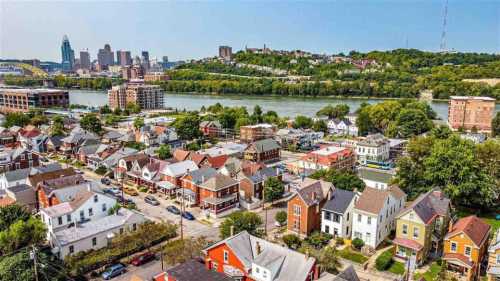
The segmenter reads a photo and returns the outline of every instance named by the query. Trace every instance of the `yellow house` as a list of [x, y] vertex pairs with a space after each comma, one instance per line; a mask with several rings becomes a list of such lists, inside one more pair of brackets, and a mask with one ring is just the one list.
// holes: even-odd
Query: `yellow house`
[[459, 220], [453, 225], [450, 224], [450, 228], [444, 240], [444, 253], [443, 258], [447, 263], [448, 272], [456, 278], [460, 280], [472, 281], [477, 280], [481, 262], [485, 259], [487, 252], [487, 247], [491, 226], [487, 224], [475, 216], [469, 216]]
[[487, 271], [488, 281], [500, 281], [500, 229], [498, 229], [492, 243], [491, 244], [488, 249], [488, 269]]
[[430, 252], [437, 252], [440, 247], [440, 242], [446, 230], [446, 227], [450, 219], [450, 211], [451, 207], [449, 199], [444, 197], [441, 191], [436, 189], [421, 195], [406, 208], [396, 216], [396, 236], [393, 242], [395, 245], [395, 259], [405, 260], [412, 256], [415, 257], [417, 264], [422, 264], [425, 260]]

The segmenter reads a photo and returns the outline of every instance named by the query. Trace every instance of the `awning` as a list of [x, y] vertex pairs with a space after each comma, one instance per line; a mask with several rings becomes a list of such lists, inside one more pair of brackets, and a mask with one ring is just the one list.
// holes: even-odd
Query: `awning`
[[160, 189], [172, 190], [176, 188], [177, 187], [173, 184], [167, 181], [161, 181], [156, 183], [157, 187]]
[[474, 262], [469, 261], [469, 258], [463, 255], [455, 253], [446, 253], [443, 257], [443, 259], [450, 263], [455, 264], [460, 266], [464, 266], [470, 268], [471, 268], [474, 266]]
[[230, 195], [222, 198], [212, 197], [204, 198], [202, 201], [205, 203], [213, 205], [217, 205], [226, 202], [231, 201], [237, 198], [237, 194], [235, 193], [234, 193]]
[[393, 244], [395, 244], [403, 247], [413, 249], [411, 250], [419, 251], [423, 249], [423, 245], [413, 240], [404, 238], [397, 238], [393, 240]]

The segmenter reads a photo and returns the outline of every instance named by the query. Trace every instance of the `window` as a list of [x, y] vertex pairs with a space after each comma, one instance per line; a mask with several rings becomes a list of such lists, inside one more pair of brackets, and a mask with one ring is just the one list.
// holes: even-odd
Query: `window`
[[450, 249], [451, 252], [456, 252], [457, 250], [457, 244], [455, 242], [451, 242]]
[[94, 202], [98, 202], [98, 195], [94, 195]]
[[102, 205], [102, 211], [105, 212], [106, 212], [107, 208], [106, 204], [104, 202]]
[[67, 217], [67, 222], [70, 223], [72, 219], [71, 214], [67, 214], [66, 219]]
[[260, 273], [260, 268], [258, 267], [256, 267], [256, 273]]
[[262, 274], [263, 278], [267, 279], [267, 270], [263, 270]]
[[413, 238], [418, 238], [419, 236], [419, 229], [418, 227], [414, 227], [413, 232]]
[[408, 225], [404, 224], [402, 226], [402, 233], [405, 235], [409, 234], [408, 233]]
[[362, 234], [359, 232], [354, 232], [354, 237], [357, 238], [361, 239], [362, 238]]
[[370, 225], [371, 225], [371, 217], [367, 217], [367, 224]]
[[61, 225], [63, 222], [62, 217], [58, 217], [58, 225]]
[[471, 250], [472, 250], [470, 246], [465, 246], [464, 253], [464, 255], [470, 257], [471, 255]]
[[16, 169], [20, 169], [20, 163], [15, 163], [15, 165]]
[[227, 263], [229, 258], [229, 254], [225, 249], [223, 252], [223, 258], [225, 263]]
[[137, 230], [137, 225], [135, 222], [132, 226], [132, 230], [135, 231]]
[[212, 267], [214, 271], [217, 271], [218, 269], [218, 263], [214, 262], [212, 262]]
[[331, 220], [331, 213], [329, 212], [325, 212], [325, 220]]
[[301, 207], [299, 205], [295, 205], [293, 206], [294, 214], [294, 215], [299, 216], [301, 215]]
[[23, 154], [21, 154], [21, 160], [25, 160], [25, 155]]
[[97, 240], [95, 236], [93, 239], [92, 237], [92, 246], [96, 246], [97, 244]]
[[31, 160], [29, 160], [29, 167], [33, 167], [33, 161]]
[[80, 220], [83, 221], [85, 217], [84, 215], [84, 211], [82, 209], [80, 212]]
[[70, 246], [69, 247], [69, 253], [72, 254], [74, 253], [74, 246], [72, 245]]
[[360, 214], [358, 214], [357, 221], [360, 222], [361, 222], [362, 218], [362, 215]]
[[91, 208], [88, 209], [89, 216], [93, 216], [93, 209]]
[[496, 264], [499, 265], [500, 265], [500, 254], [497, 254], [496, 259]]
[[413, 220], [414, 219], [414, 215], [415, 214], [411, 213], [409, 215], [410, 220]]
[[325, 225], [325, 227], [324, 232], [329, 234], [330, 233], [329, 229], [330, 230], [328, 225]]

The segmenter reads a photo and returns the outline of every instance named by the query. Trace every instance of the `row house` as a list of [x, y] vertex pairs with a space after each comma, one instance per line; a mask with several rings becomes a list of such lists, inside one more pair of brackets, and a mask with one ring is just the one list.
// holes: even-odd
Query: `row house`
[[55, 171], [61, 169], [61, 165], [58, 163], [52, 163], [45, 166], [39, 166], [35, 167], [16, 170], [4, 172], [0, 174], [0, 194], [7, 189], [15, 186], [20, 185], [28, 184], [28, 178], [33, 175]]
[[358, 127], [352, 122], [348, 119], [329, 119], [327, 123], [328, 132], [331, 134], [336, 135], [354, 136], [358, 136]]
[[12, 171], [22, 169], [30, 168], [39, 166], [39, 156], [31, 151], [25, 148], [20, 147], [18, 148], [12, 148], [0, 147], [0, 172]]
[[336, 188], [333, 192], [330, 199], [325, 204], [322, 209], [321, 218], [321, 231], [333, 235], [333, 237], [341, 237], [349, 240], [351, 237], [353, 214], [354, 206], [359, 197], [358, 192], [345, 190]]
[[378, 164], [387, 162], [389, 160], [390, 152], [390, 141], [381, 134], [372, 134], [374, 135], [369, 135], [364, 139], [357, 142], [356, 147], [356, 153], [358, 157], [358, 162], [364, 165], [372, 163]]
[[12, 131], [12, 130], [1, 127], [0, 128], [0, 145], [5, 146], [14, 146], [17, 140], [17, 133]]
[[162, 126], [146, 125], [139, 129], [135, 131], [135, 141], [144, 144], [148, 147], [153, 146], [164, 144], [170, 145], [173, 149], [181, 146], [182, 142], [180, 141], [175, 128]]
[[219, 121], [214, 120], [216, 121], [204, 121], [200, 122], [199, 128], [203, 136], [209, 137], [210, 138], [214, 137], [218, 137], [222, 135], [222, 126]]
[[353, 151], [349, 148], [333, 146], [327, 146], [318, 150], [310, 152], [305, 155], [299, 160], [296, 163], [296, 165], [292, 165], [293, 172], [300, 173], [306, 171], [312, 171], [332, 169], [341, 170], [345, 170], [349, 171], [353, 170], [356, 163], [356, 157]]
[[488, 247], [488, 242], [491, 230], [491, 226], [474, 215], [459, 219], [456, 223], [450, 225], [448, 232], [444, 238], [444, 245], [443, 260], [446, 261], [447, 269], [450, 275], [459, 280], [471, 281], [479, 278], [481, 265], [487, 257]]
[[254, 236], [245, 231], [227, 238], [204, 249], [205, 257], [206, 255], [205, 264], [208, 269], [222, 273], [230, 277], [234, 280], [251, 281], [288, 281], [292, 280], [297, 281], [310, 281], [319, 279], [320, 271], [315, 258], [303, 254], [282, 246]]
[[182, 199], [184, 197], [183, 203], [187, 206], [199, 206], [201, 201], [200, 194], [200, 185], [209, 179], [217, 174], [217, 170], [209, 167], [204, 167], [197, 170], [191, 171], [185, 174], [182, 178], [181, 187], [183, 188], [177, 190], [177, 197]]
[[500, 280], [500, 229], [497, 229], [496, 233], [493, 238], [491, 243], [488, 249], [488, 266], [487, 271], [488, 281], [496, 281]]
[[394, 171], [390, 171], [372, 168], [366, 167], [357, 167], [357, 173], [358, 177], [364, 182], [366, 186], [373, 188], [380, 189], [386, 189], [392, 182], [395, 175]]
[[267, 179], [272, 178], [276, 178], [282, 182], [283, 174], [280, 169], [273, 167], [264, 167], [254, 172], [251, 171], [239, 173], [237, 178], [239, 178], [240, 184], [240, 199], [244, 200], [249, 203], [255, 202], [259, 202], [263, 200], [263, 195], [264, 185]]
[[192, 160], [199, 168], [206, 167], [211, 167], [215, 169], [221, 168], [225, 163], [229, 157], [223, 154], [219, 155], [215, 155], [213, 156], [207, 153], [203, 153], [178, 149], [176, 149], [173, 154], [173, 160], [178, 162], [188, 160]]
[[19, 130], [17, 139], [21, 146], [26, 149], [31, 150], [35, 152], [46, 152], [45, 143], [48, 135], [43, 134], [39, 129], [31, 125], [29, 125]]
[[66, 137], [61, 139], [62, 143], [60, 147], [60, 151], [67, 156], [73, 156], [77, 154], [80, 147], [95, 144], [99, 144], [100, 142], [99, 138], [95, 135], [91, 133], [85, 132], [78, 130], [74, 130], [71, 134]]
[[[149, 161], [149, 156], [143, 153], [138, 153], [123, 157], [119, 160], [116, 168], [115, 169], [115, 179], [123, 179], [130, 180], [135, 183], [134, 178], [140, 174], [143, 166], [145, 166]], [[129, 174], [134, 175], [131, 177], [127, 177]]]
[[393, 242], [396, 245], [395, 250], [395, 257], [401, 260], [407, 260], [410, 256], [415, 256], [417, 264], [421, 264], [426, 260], [430, 253], [436, 253], [440, 252], [441, 246], [441, 241], [445, 234], [451, 218], [451, 203], [450, 199], [445, 197], [441, 190], [435, 189], [421, 195], [396, 216], [396, 236]]
[[61, 147], [63, 142], [62, 139], [66, 137], [63, 136], [49, 136], [46, 141], [45, 144], [46, 148], [46, 152], [55, 152], [60, 151], [60, 147]]
[[249, 143], [264, 139], [272, 138], [274, 137], [277, 130], [277, 126], [270, 124], [258, 124], [254, 125], [240, 126], [240, 139], [241, 141]]
[[385, 239], [396, 226], [395, 217], [405, 206], [407, 195], [398, 187], [393, 185], [385, 189], [378, 189], [366, 187], [355, 204], [353, 214], [352, 239], [358, 238], [364, 241], [365, 245], [375, 250], [379, 244]]
[[171, 184], [165, 184], [165, 189], [162, 191], [166, 194], [173, 196], [178, 188], [182, 186], [182, 177], [188, 173], [199, 169], [197, 165], [193, 161], [189, 160], [179, 162], [164, 166], [166, 167], [160, 172], [162, 176], [162, 180]]
[[321, 211], [327, 201], [331, 199], [332, 194], [335, 188], [332, 183], [320, 180], [305, 178], [298, 190], [287, 202], [287, 229], [300, 235], [301, 236], [306, 236], [315, 231], [321, 229]]
[[215, 218], [221, 217], [229, 214], [239, 209], [239, 182], [229, 177], [218, 173], [199, 184], [199, 189], [200, 207], [206, 215]]
[[281, 156], [281, 148], [279, 144], [273, 139], [263, 139], [252, 143], [246, 150], [244, 154], [244, 159], [255, 162], [270, 162], [279, 161]]
[[120, 148], [104, 144], [93, 146], [89, 146], [93, 148], [83, 151], [83, 156], [81, 151], [80, 154], [80, 161], [84, 161], [85, 165], [89, 168], [94, 170], [98, 169], [105, 160], [116, 152]]

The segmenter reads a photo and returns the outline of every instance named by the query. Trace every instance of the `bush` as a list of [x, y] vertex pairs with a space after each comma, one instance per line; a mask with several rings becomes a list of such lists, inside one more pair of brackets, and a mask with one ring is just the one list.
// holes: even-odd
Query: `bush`
[[287, 212], [285, 211], [280, 211], [278, 212], [277, 212], [275, 216], [275, 220], [282, 226], [286, 223], [287, 219]]
[[388, 269], [392, 264], [393, 260], [392, 260], [394, 253], [394, 249], [392, 248], [388, 250], [379, 255], [376, 260], [376, 266], [375, 264], [376, 269], [380, 271], [384, 271]]
[[311, 245], [317, 249], [319, 249], [325, 247], [333, 237], [331, 234], [319, 232], [315, 232], [305, 239]]
[[337, 237], [336, 240], [336, 245], [344, 245], [344, 239], [341, 237]]
[[96, 173], [100, 175], [104, 175], [107, 171], [107, 170], [104, 166], [100, 166], [95, 170], [95, 174]]
[[363, 240], [359, 238], [354, 238], [356, 239], [352, 240], [352, 244], [353, 248], [354, 248], [358, 250], [359, 250], [364, 246], [364, 242]]
[[293, 249], [297, 249], [299, 248], [301, 244], [301, 240], [300, 239], [297, 235], [293, 234], [287, 234], [282, 237], [283, 242], [288, 246], [286, 247]]

